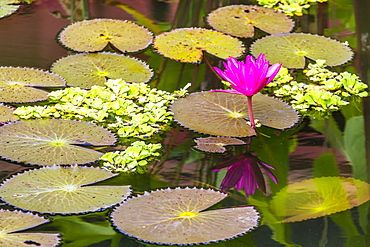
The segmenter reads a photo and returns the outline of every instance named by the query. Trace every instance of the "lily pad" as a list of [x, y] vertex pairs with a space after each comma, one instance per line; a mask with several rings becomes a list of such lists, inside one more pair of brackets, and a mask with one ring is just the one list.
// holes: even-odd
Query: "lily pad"
[[182, 245], [214, 242], [231, 238], [249, 231], [258, 225], [258, 214], [253, 207], [249, 207], [227, 208], [215, 210], [203, 211], [213, 205], [225, 198], [227, 194], [211, 190], [191, 188], [177, 189], [167, 189], [154, 191], [150, 193], [146, 192], [143, 196], [140, 196], [129, 199], [114, 210], [111, 216], [114, 225], [121, 231], [126, 234], [137, 238], [144, 241], [159, 244], [175, 244]]
[[207, 17], [208, 23], [215, 29], [221, 32], [240, 37], [252, 37], [254, 34], [254, 27], [258, 28], [270, 34], [286, 33], [291, 31], [294, 26], [294, 22], [289, 17], [282, 13], [269, 8], [247, 5], [231, 5], [229, 6], [219, 8], [211, 12]]
[[0, 196], [8, 203], [22, 209], [44, 213], [51, 213], [66, 214], [88, 212], [95, 211], [109, 207], [120, 202], [131, 193], [130, 186], [92, 185], [95, 183], [116, 176], [112, 173], [102, 169], [91, 167], [80, 167], [76, 165], [71, 167], [54, 166], [31, 170], [25, 172], [14, 176], [4, 181], [0, 188]]
[[346, 210], [357, 206], [370, 200], [370, 184], [353, 178], [337, 177], [321, 177], [319, 178], [309, 179], [289, 185], [278, 192], [271, 202], [271, 207], [275, 215], [282, 219], [281, 222], [292, 222], [315, 218]]
[[49, 247], [56, 246], [60, 243], [59, 234], [53, 233], [41, 233], [17, 232], [19, 231], [28, 229], [39, 225], [45, 223], [49, 222], [49, 220], [31, 213], [26, 213], [17, 210], [11, 211], [0, 209], [0, 229], [1, 235], [0, 242], [0, 246], [5, 246], [9, 247], [18, 246], [31, 246], [30, 242], [33, 243], [32, 246], [36, 246]]
[[13, 114], [15, 108], [1, 104], [0, 105], [0, 122], [6, 122], [15, 121], [19, 119], [17, 116]]
[[198, 138], [194, 140], [197, 144], [197, 145], [193, 147], [196, 148], [200, 150], [209, 152], [222, 153], [226, 151], [226, 148], [223, 146], [232, 145], [242, 145], [246, 144], [245, 142], [241, 140], [236, 138], [224, 137], [208, 137], [204, 138]]
[[348, 61], [352, 58], [353, 54], [350, 47], [345, 44], [323, 36], [303, 33], [290, 33], [288, 34], [281, 34], [268, 36], [255, 41], [251, 47], [251, 52], [254, 56], [258, 56], [261, 53], [265, 54], [266, 60], [269, 60], [271, 64], [278, 63], [282, 63], [284, 67], [293, 68], [305, 68], [305, 58], [309, 58], [313, 60], [325, 60], [327, 65], [332, 66], [340, 65]]
[[1, 0], [0, 3], [0, 18], [2, 18], [8, 16], [12, 14], [16, 11], [17, 11], [20, 6], [21, 1], [19, 0]]
[[109, 79], [122, 79], [127, 82], [133, 82], [142, 83], [147, 82], [153, 77], [153, 72], [146, 63], [135, 58], [130, 57], [113, 53], [102, 52], [104, 53], [88, 53], [72, 55], [62, 58], [53, 63], [51, 70], [56, 73], [62, 76], [66, 79], [68, 86], [86, 88], [90, 88], [95, 85], [100, 86], [105, 86], [105, 82]]
[[132, 22], [112, 19], [95, 19], [91, 20], [86, 20], [74, 23], [68, 26], [60, 33], [59, 38], [60, 42], [67, 47], [75, 51], [82, 52], [87, 52], [100, 51], [105, 48], [108, 43], [112, 44], [114, 47], [123, 52], [135, 52], [144, 49], [152, 43], [153, 35], [149, 30]]
[[232, 57], [239, 57], [243, 54], [245, 50], [243, 46], [243, 43], [236, 38], [230, 36], [216, 31], [200, 28], [179, 28], [171, 31], [163, 33], [157, 36], [154, 41], [154, 47], [158, 50], [156, 51], [164, 56], [181, 62], [192, 63], [197, 63], [201, 62], [203, 55], [205, 51], [217, 57], [225, 59]]
[[98, 146], [113, 145], [116, 140], [115, 136], [110, 132], [103, 128], [87, 122], [80, 122], [71, 120], [53, 119], [47, 119], [43, 120], [30, 120], [11, 123], [0, 127], [0, 139], [4, 145], [0, 145], [0, 154], [3, 158], [18, 162], [30, 164], [45, 165], [50, 166], [56, 164], [83, 164], [93, 162], [101, 157], [103, 153], [78, 145], [87, 145]]
[[[174, 119], [183, 126], [195, 131], [212, 135], [223, 136], [243, 137], [255, 135], [255, 131], [248, 125], [246, 119], [248, 119], [247, 96], [220, 92], [198, 92], [179, 99], [174, 102], [171, 109], [174, 115]], [[289, 105], [277, 99], [261, 94], [257, 94], [253, 96], [253, 108], [255, 118], [263, 125], [278, 129], [284, 129], [292, 127], [299, 119], [298, 113]]]
[[18, 103], [22, 103], [40, 101], [47, 99], [48, 92], [34, 87], [63, 87], [66, 83], [64, 79], [58, 75], [49, 72], [36, 69], [29, 68], [11, 67], [0, 67], [0, 102]]

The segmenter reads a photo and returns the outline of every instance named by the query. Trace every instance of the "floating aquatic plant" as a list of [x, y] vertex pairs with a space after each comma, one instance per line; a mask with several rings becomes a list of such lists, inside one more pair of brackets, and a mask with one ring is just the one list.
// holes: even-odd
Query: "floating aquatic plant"
[[135, 58], [118, 54], [105, 52], [99, 53], [87, 53], [71, 55], [60, 59], [53, 63], [51, 69], [53, 72], [62, 76], [66, 79], [68, 87], [69, 86], [84, 88], [90, 88], [95, 85], [98, 86], [103, 86], [108, 79], [122, 79], [128, 82], [147, 82], [152, 78], [153, 73], [149, 66], [144, 62]]
[[263, 6], [267, 8], [272, 8], [276, 10], [280, 11], [289, 16], [293, 16], [295, 15], [300, 16], [304, 14], [302, 13], [306, 13], [307, 9], [313, 5], [313, 4], [327, 2], [327, 0], [258, 0], [258, 4]]
[[15, 108], [2, 104], [0, 104], [0, 122], [9, 122], [18, 120], [19, 118], [13, 114]]
[[34, 246], [51, 247], [56, 246], [60, 243], [59, 234], [55, 233], [48, 233], [26, 232], [18, 232], [20, 231], [29, 229], [45, 223], [49, 222], [49, 220], [31, 213], [27, 213], [20, 211], [16, 210], [12, 211], [0, 209], [0, 229], [1, 235], [0, 242], [0, 246], [8, 247], [17, 246]]
[[254, 27], [258, 28], [268, 33], [274, 34], [290, 32], [294, 26], [294, 21], [282, 13], [273, 10], [268, 8], [248, 5], [231, 5], [229, 6], [221, 7], [211, 12], [207, 17], [208, 23], [215, 29], [221, 32], [239, 37], [252, 37], [254, 34]]
[[320, 177], [291, 184], [284, 188], [273, 197], [270, 206], [275, 215], [281, 219], [281, 222], [292, 222], [310, 219], [328, 215], [355, 207], [370, 200], [370, 185], [367, 183], [353, 178], [337, 177]]
[[328, 66], [336, 66], [345, 63], [351, 59], [353, 55], [352, 49], [344, 43], [341, 43], [335, 40], [322, 36], [305, 33], [289, 33], [285, 34], [280, 34], [268, 36], [257, 40], [251, 45], [251, 52], [255, 57], [261, 53], [265, 54], [267, 59], [272, 63], [276, 63], [278, 62], [282, 63], [284, 67], [293, 68], [304, 68], [306, 63], [306, 58], [314, 60], [325, 60]]
[[100, 51], [106, 47], [108, 43], [113, 45], [116, 48], [123, 52], [135, 52], [144, 49], [152, 43], [152, 33], [147, 29], [132, 22], [112, 19], [95, 19], [91, 20], [86, 20], [74, 23], [66, 27], [59, 35], [59, 41], [67, 47], [75, 51], [84, 52]]
[[[10, 15], [17, 11], [19, 9], [20, 5], [22, 2], [21, 0], [1, 0], [0, 3], [0, 18], [2, 18]], [[36, 0], [24, 0], [23, 2], [25, 2], [29, 4]]]
[[204, 151], [209, 152], [222, 153], [226, 151], [226, 150], [225, 146], [232, 145], [242, 145], [246, 144], [245, 142], [241, 140], [236, 138], [224, 137], [207, 137], [203, 138], [198, 138], [194, 140], [197, 144], [194, 148]]
[[39, 101], [46, 100], [48, 92], [38, 88], [47, 87], [64, 87], [66, 83], [64, 79], [58, 75], [49, 72], [36, 69], [29, 68], [11, 67], [0, 67], [0, 102], [18, 103], [22, 103]]
[[114, 177], [113, 173], [102, 169], [91, 167], [80, 167], [76, 165], [71, 167], [53, 166], [30, 170], [12, 177], [4, 181], [0, 188], [0, 195], [3, 200], [12, 205], [26, 210], [47, 213], [67, 214], [89, 212], [95, 211], [109, 207], [120, 202], [131, 193], [130, 186], [92, 185], [94, 183]]
[[166, 57], [182, 62], [191, 63], [197, 63], [202, 62], [203, 52], [207, 52], [217, 57], [225, 59], [231, 57], [240, 57], [244, 52], [244, 48], [242, 42], [235, 38], [217, 31], [201, 28], [179, 28], [171, 31], [162, 33], [156, 37], [153, 44], [157, 51], [159, 53]]
[[37, 119], [39, 120], [22, 121], [6, 124], [0, 128], [0, 138], [4, 145], [0, 145], [0, 156], [6, 159], [18, 162], [41, 165], [68, 164], [83, 164], [93, 162], [101, 157], [103, 153], [87, 148], [80, 146], [81, 145], [98, 146], [113, 145], [116, 140], [115, 136], [104, 128], [95, 125], [91, 123], [59, 119]]
[[213, 205], [225, 198], [227, 194], [211, 190], [191, 188], [177, 189], [167, 189], [154, 191], [140, 196], [129, 199], [116, 208], [111, 215], [113, 223], [119, 230], [126, 234], [147, 242], [159, 244], [174, 244], [181, 245], [207, 243], [233, 238], [246, 232], [257, 226], [259, 217], [257, 212], [251, 207], [226, 208], [222, 209], [203, 211]]

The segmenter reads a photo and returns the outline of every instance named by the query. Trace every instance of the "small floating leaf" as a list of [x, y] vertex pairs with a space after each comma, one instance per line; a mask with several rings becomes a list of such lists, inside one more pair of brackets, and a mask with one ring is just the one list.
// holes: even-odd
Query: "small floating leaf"
[[200, 28], [179, 28], [171, 31], [163, 33], [157, 36], [154, 41], [154, 46], [161, 55], [181, 62], [194, 63], [202, 62], [203, 52], [205, 51], [217, 57], [225, 59], [231, 57], [238, 57], [242, 55], [244, 51], [244, 48], [242, 42], [235, 38], [216, 31]]
[[83, 164], [93, 162], [101, 157], [103, 153], [84, 147], [77, 145], [92, 145], [96, 146], [113, 145], [116, 140], [113, 134], [103, 128], [87, 122], [80, 122], [71, 120], [53, 119], [47, 120], [31, 120], [12, 123], [0, 127], [0, 139], [4, 145], [0, 145], [0, 154], [2, 157], [13, 161], [31, 164], [43, 165], [66, 164]]
[[10, 15], [16, 11], [17, 11], [20, 6], [21, 1], [19, 0], [1, 0], [0, 3], [0, 18], [6, 17], [6, 16]]
[[68, 86], [80, 87], [83, 88], [90, 88], [94, 85], [101, 86], [105, 86], [105, 82], [109, 79], [122, 79], [127, 82], [133, 82], [140, 83], [149, 81], [153, 75], [152, 71], [146, 63], [137, 59], [130, 57], [113, 53], [102, 52], [104, 53], [88, 53], [72, 55], [62, 58], [53, 63], [51, 70], [56, 73], [64, 77], [67, 81]]
[[93, 185], [92, 184], [116, 176], [112, 173], [102, 169], [91, 167], [80, 167], [76, 165], [71, 167], [54, 166], [31, 170], [25, 172], [14, 176], [4, 182], [0, 187], [0, 196], [8, 203], [22, 209], [44, 213], [53, 213], [64, 214], [90, 212], [109, 207], [122, 201], [131, 192], [129, 186]]
[[0, 104], [0, 122], [6, 122], [15, 121], [19, 119], [16, 115], [13, 115], [13, 113], [15, 109], [9, 106], [3, 105], [4, 104]]
[[270, 63], [282, 63], [284, 67], [293, 68], [305, 68], [305, 57], [315, 60], [325, 60], [327, 65], [332, 66], [340, 65], [352, 59], [353, 53], [347, 45], [326, 37], [311, 34], [301, 33], [290, 33], [288, 34], [283, 34], [268, 36], [255, 41], [251, 47], [251, 53], [255, 56], [257, 56], [261, 53], [265, 54], [267, 60], [270, 60]]
[[59, 38], [60, 42], [70, 49], [81, 52], [101, 51], [109, 43], [118, 49], [123, 52], [135, 52], [144, 49], [152, 43], [152, 33], [147, 29], [134, 23], [126, 21], [110, 19], [94, 19], [92, 20], [87, 20], [74, 23], [68, 26], [60, 33]]
[[0, 102], [22, 103], [29, 102], [41, 101], [47, 99], [48, 92], [46, 91], [34, 88], [35, 87], [58, 87], [65, 86], [66, 83], [65, 80], [58, 75], [45, 71], [30, 68], [8, 67], [0, 67]]
[[114, 210], [111, 216], [114, 224], [118, 229], [124, 233], [144, 241], [159, 244], [175, 244], [182, 245], [189, 244], [208, 243], [231, 238], [249, 231], [258, 225], [258, 213], [251, 207], [226, 208], [216, 210], [202, 211], [224, 199], [227, 195], [223, 193], [211, 190], [185, 188], [185, 189], [176, 188], [176, 189], [157, 190], [150, 193], [146, 192], [144, 195], [129, 199]]
[[222, 7], [213, 11], [208, 15], [207, 20], [210, 25], [218, 31], [239, 37], [252, 37], [254, 34], [254, 26], [268, 33], [274, 34], [290, 32], [294, 26], [294, 21], [282, 13], [271, 9], [262, 7], [245, 5], [229, 5], [231, 6]]
[[[246, 119], [248, 120], [247, 97], [243, 95], [239, 95], [221, 92], [201, 92], [191, 94], [174, 102], [171, 109], [174, 114], [174, 119], [182, 125], [190, 129], [203, 133], [220, 136], [227, 136], [242, 137], [255, 135], [254, 130], [247, 124]], [[299, 119], [299, 114], [287, 104], [277, 99], [261, 94], [257, 94], [253, 96], [253, 108], [255, 118], [263, 125], [279, 129], [291, 128]]]
[[223, 146], [232, 145], [242, 145], [246, 144], [245, 142], [241, 140], [236, 138], [222, 137], [208, 137], [204, 138], [198, 138], [194, 140], [197, 144], [197, 145], [193, 147], [203, 151], [211, 152], [222, 153], [226, 151], [226, 148]]
[[59, 234], [53, 233], [41, 233], [21, 232], [17, 233], [15, 232], [28, 229], [39, 225], [45, 223], [49, 222], [49, 220], [31, 213], [26, 213], [17, 210], [11, 211], [0, 209], [0, 229], [1, 235], [0, 242], [0, 246], [6, 247], [25, 246], [31, 246], [28, 243], [32, 242], [34, 246], [51, 247], [56, 246], [60, 243]]
[[315, 218], [331, 214], [349, 209], [357, 206], [370, 200], [370, 184], [353, 178], [337, 177], [320, 177], [291, 184], [284, 188], [272, 199], [271, 204], [272, 209], [275, 215], [282, 218], [281, 222], [292, 222]]

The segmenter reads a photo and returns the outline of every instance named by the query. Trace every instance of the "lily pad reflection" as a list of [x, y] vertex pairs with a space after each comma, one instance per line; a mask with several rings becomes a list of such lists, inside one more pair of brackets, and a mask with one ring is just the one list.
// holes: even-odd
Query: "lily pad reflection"
[[245, 142], [241, 140], [236, 138], [224, 137], [207, 137], [203, 138], [198, 138], [194, 140], [197, 144], [197, 145], [193, 147], [196, 148], [200, 150], [209, 152], [222, 153], [226, 151], [226, 150], [225, 146], [230, 145], [242, 145], [246, 144]]

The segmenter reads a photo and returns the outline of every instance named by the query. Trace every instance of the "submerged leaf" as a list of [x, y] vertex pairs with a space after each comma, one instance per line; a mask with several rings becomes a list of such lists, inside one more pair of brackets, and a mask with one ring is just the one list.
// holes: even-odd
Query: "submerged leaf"
[[122, 79], [127, 82], [134, 82], [138, 83], [143, 82], [148, 82], [154, 74], [146, 63], [138, 59], [113, 53], [101, 52], [103, 53], [87, 53], [72, 55], [62, 58], [53, 63], [51, 70], [56, 73], [64, 77], [67, 81], [68, 86], [71, 86], [85, 88], [90, 88], [95, 85], [100, 86], [105, 86], [105, 82], [109, 79]]
[[290, 32], [294, 26], [293, 20], [283, 14], [272, 9], [262, 7], [246, 5], [229, 5], [231, 6], [222, 7], [213, 11], [208, 15], [207, 20], [210, 25], [217, 30], [238, 37], [252, 37], [254, 34], [254, 26], [268, 33], [274, 34]]
[[[182, 125], [190, 129], [203, 133], [220, 136], [227, 136], [242, 137], [255, 135], [255, 131], [247, 124], [248, 114], [248, 105], [246, 96], [221, 92], [201, 92], [191, 94], [174, 102], [171, 109], [174, 114], [174, 119]], [[287, 104], [274, 98], [260, 94], [253, 95], [253, 108], [255, 118], [263, 125], [279, 129], [291, 128], [299, 119], [299, 114]]]
[[194, 140], [197, 144], [197, 145], [193, 147], [203, 151], [211, 152], [222, 153], [226, 151], [226, 148], [223, 146], [232, 145], [242, 145], [246, 144], [245, 142], [241, 140], [236, 138], [222, 137], [208, 137], [204, 138], [198, 138]]
[[35, 88], [33, 87], [64, 87], [66, 83], [64, 79], [58, 75], [45, 71], [30, 68], [10, 67], [0, 67], [0, 102], [22, 103], [39, 101], [47, 99], [48, 92], [46, 91]]
[[0, 122], [6, 122], [15, 121], [19, 119], [16, 115], [13, 114], [13, 113], [15, 109], [9, 106], [8, 106], [1, 104], [0, 105]]
[[346, 210], [357, 206], [370, 200], [370, 184], [353, 178], [337, 177], [321, 177], [319, 178], [309, 179], [289, 185], [278, 192], [271, 202], [271, 207], [275, 215], [281, 218], [281, 222], [292, 222], [315, 218]]
[[131, 192], [129, 186], [93, 185], [92, 184], [116, 176], [112, 173], [102, 169], [91, 167], [80, 167], [76, 165], [71, 167], [54, 166], [31, 170], [25, 172], [14, 176], [4, 182], [0, 187], [0, 196], [8, 203], [22, 209], [44, 213], [53, 213], [64, 214], [90, 212], [109, 207], [122, 201]]
[[70, 49], [81, 52], [101, 51], [109, 43], [118, 49], [123, 52], [135, 52], [144, 49], [152, 43], [152, 33], [147, 29], [134, 23], [126, 21], [110, 19], [94, 19], [92, 20], [86, 20], [74, 23], [68, 26], [60, 33], [59, 38], [60, 42]]
[[216, 31], [200, 28], [179, 28], [171, 31], [163, 33], [157, 36], [154, 41], [154, 46], [161, 55], [181, 62], [192, 63], [197, 63], [202, 61], [203, 53], [205, 51], [217, 57], [225, 59], [231, 57], [240, 57], [243, 53], [245, 49], [244, 48], [242, 42], [235, 38]]
[[304, 33], [290, 33], [288, 34], [281, 34], [268, 36], [255, 41], [251, 47], [251, 52], [254, 56], [258, 56], [261, 53], [265, 54], [267, 60], [268, 60], [272, 63], [282, 63], [284, 67], [293, 68], [305, 68], [305, 57], [314, 60], [325, 60], [327, 65], [332, 66], [340, 65], [352, 59], [353, 53], [347, 45], [326, 37]]
[[81, 122], [70, 120], [50, 119], [48, 120], [31, 120], [12, 123], [0, 127], [0, 139], [4, 145], [0, 145], [0, 154], [2, 157], [13, 161], [31, 164], [43, 165], [66, 164], [83, 164], [93, 162], [101, 157], [103, 153], [87, 148], [78, 145], [91, 145], [96, 146], [113, 145], [116, 140], [115, 136], [107, 130], [103, 128], [87, 122]]
[[185, 188], [185, 189], [176, 188], [176, 189], [157, 190], [150, 193], [146, 192], [143, 196], [132, 198], [123, 203], [115, 209], [111, 216], [114, 224], [118, 229], [124, 233], [144, 241], [159, 244], [176, 244], [180, 245], [205, 243], [214, 242], [231, 238], [249, 231], [258, 225], [258, 213], [251, 207], [226, 208], [216, 210], [202, 211], [224, 199], [227, 195], [223, 193], [211, 190]]
[[49, 247], [56, 246], [60, 243], [59, 234], [53, 233], [39, 233], [23, 232], [15, 233], [18, 231], [25, 230], [39, 225], [45, 223], [49, 222], [49, 220], [31, 213], [25, 213], [21, 211], [11, 211], [0, 209], [0, 229], [1, 235], [0, 242], [0, 246], [8, 247], [19, 246], [32, 246], [26, 243], [34, 243], [31, 245], [36, 246]]

